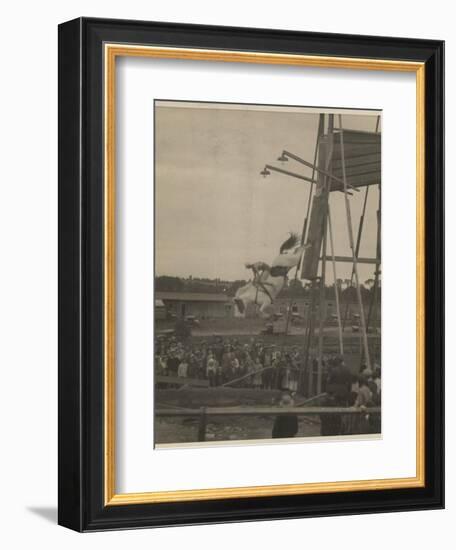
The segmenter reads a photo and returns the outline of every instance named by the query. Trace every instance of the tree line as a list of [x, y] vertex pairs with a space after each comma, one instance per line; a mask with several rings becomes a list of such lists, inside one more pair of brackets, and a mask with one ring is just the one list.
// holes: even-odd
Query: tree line
[[[237, 290], [249, 281], [243, 280], [226, 281], [218, 279], [196, 279], [192, 277], [185, 278], [164, 275], [155, 277], [155, 290], [159, 292], [181, 292], [204, 293], [223, 293], [230, 297], [234, 296]], [[355, 301], [357, 298], [356, 287], [351, 279], [337, 279], [335, 284], [325, 285], [325, 294], [328, 299], [334, 299], [336, 286], [338, 288], [341, 298], [347, 301]], [[312, 285], [308, 282], [304, 283], [299, 279], [290, 279], [285, 287], [279, 296], [293, 298], [306, 297], [310, 297], [312, 292]], [[366, 300], [375, 292], [378, 300], [380, 299], [381, 289], [379, 281], [376, 289], [374, 279], [368, 279], [360, 285], [361, 295]], [[314, 285], [313, 289], [317, 288], [319, 285]]]

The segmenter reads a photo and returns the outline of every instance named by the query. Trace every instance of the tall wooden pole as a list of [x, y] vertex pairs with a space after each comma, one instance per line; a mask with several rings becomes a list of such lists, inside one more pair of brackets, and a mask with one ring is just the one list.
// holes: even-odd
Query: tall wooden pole
[[[323, 352], [324, 328], [326, 313], [326, 289], [325, 285], [326, 279], [327, 232], [327, 223], [329, 192], [331, 184], [328, 176], [323, 176], [322, 187], [322, 191], [326, 196], [326, 201], [324, 205], [323, 222], [322, 230], [323, 234], [321, 268], [320, 285], [319, 316], [318, 349], [317, 393], [321, 394], [323, 367]], [[333, 141], [334, 115], [330, 114], [328, 117], [328, 146], [326, 150], [325, 167], [325, 172], [330, 173], [331, 169], [333, 150]]]
[[[313, 360], [309, 361], [310, 348], [313, 342], [314, 330], [314, 282], [312, 279], [310, 289], [310, 304], [308, 312], [305, 336], [304, 363], [304, 371], [307, 376], [307, 396], [311, 397], [313, 393]], [[309, 230], [309, 220], [313, 187], [313, 184], [309, 192], [307, 209], [302, 236], [302, 241], [303, 245], [307, 241]], [[319, 147], [321, 138], [324, 134], [325, 118], [325, 114], [320, 114], [319, 121], [316, 148], [314, 158], [314, 167], [317, 162], [317, 155], [319, 155]], [[302, 264], [304, 258], [301, 258], [301, 264]], [[301, 269], [302, 265], [300, 265], [297, 269]], [[298, 270], [296, 272], [296, 278], [298, 274]]]
[[337, 283], [337, 277], [335, 256], [334, 247], [331, 216], [329, 205], [328, 206], [328, 227], [330, 240], [330, 244], [332, 260], [332, 266], [334, 282], [335, 297], [336, 303], [336, 311], [338, 324], [339, 346], [340, 355], [343, 356], [344, 354], [343, 337], [343, 331], [341, 315], [340, 306], [339, 295], [339, 291]]
[[[312, 196], [314, 186], [315, 174], [315, 167], [317, 160], [318, 150], [320, 139], [323, 134], [324, 126], [324, 115], [320, 114], [316, 144], [314, 154], [314, 159], [312, 171], [312, 182], [310, 187], [307, 201], [307, 205], [306, 214], [304, 219], [301, 237], [301, 245], [304, 245], [307, 231], [308, 219], [309, 215]], [[285, 331], [285, 337], [288, 333], [291, 311], [292, 299], [290, 296], [287, 312], [286, 324]], [[299, 271], [301, 266], [302, 256], [296, 268], [294, 279], [295, 282], [297, 280]]]
[[[362, 235], [363, 228], [366, 209], [369, 192], [369, 186], [367, 186], [365, 192], [364, 200], [363, 205], [362, 211], [359, 222], [357, 236], [356, 245], [355, 250], [356, 256], [358, 259]], [[343, 331], [345, 328], [348, 316], [349, 306], [349, 298], [347, 293], [347, 300], [345, 310], [343, 325]], [[352, 270], [350, 280], [350, 286], [353, 286], [354, 270], [352, 266]]]
[[315, 306], [315, 297], [314, 280], [311, 283], [311, 299], [309, 315], [309, 323], [307, 329], [306, 339], [305, 360], [305, 369], [307, 372], [308, 378], [308, 382], [307, 393], [308, 397], [312, 397], [313, 393], [313, 358], [309, 363], [309, 357], [310, 349], [313, 343], [314, 337], [314, 328]]
[[377, 309], [377, 299], [379, 284], [379, 279], [381, 271], [380, 265], [381, 259], [381, 188], [379, 184], [379, 200], [377, 214], [377, 234], [376, 257], [376, 264], [374, 276], [374, 284], [371, 293], [370, 301], [366, 325], [366, 329], [368, 332], [372, 319], [376, 315]]
[[326, 310], [326, 265], [327, 241], [327, 223], [325, 222], [323, 241], [323, 254], [321, 267], [320, 288], [319, 313], [319, 322], [318, 345], [318, 360], [317, 383], [316, 393], [320, 395], [322, 388], [323, 358], [324, 324], [325, 326]]
[[357, 258], [354, 240], [350, 204], [347, 192], [347, 183], [344, 146], [342, 118], [339, 114], [340, 138], [341, 156], [342, 166], [342, 170], [344, 185], [344, 191], [345, 205], [347, 221], [349, 241], [353, 259], [353, 270], [355, 279], [357, 296], [359, 305], [362, 334], [365, 355], [367, 367], [370, 371], [370, 356], [369, 352], [364, 309], [359, 281], [357, 262]]

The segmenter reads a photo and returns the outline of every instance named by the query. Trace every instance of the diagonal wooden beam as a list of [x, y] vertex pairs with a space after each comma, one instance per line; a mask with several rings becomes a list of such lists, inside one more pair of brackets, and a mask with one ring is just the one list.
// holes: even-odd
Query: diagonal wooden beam
[[[374, 258], [358, 257], [356, 259], [357, 263], [366, 264], [380, 265], [382, 260]], [[337, 262], [342, 262], [353, 263], [353, 257], [351, 256], [334, 256], [334, 260]], [[327, 260], [332, 260], [332, 256], [326, 256], [324, 257]], [[323, 256], [319, 259], [322, 260]]]

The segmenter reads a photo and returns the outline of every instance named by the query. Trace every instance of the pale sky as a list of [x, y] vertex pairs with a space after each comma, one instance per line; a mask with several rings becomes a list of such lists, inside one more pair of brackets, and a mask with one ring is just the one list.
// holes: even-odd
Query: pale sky
[[[301, 232], [305, 214], [310, 183], [273, 172], [266, 179], [259, 175], [265, 164], [270, 164], [311, 177], [311, 170], [291, 160], [284, 164], [276, 160], [284, 148], [313, 163], [318, 122], [319, 110], [311, 112], [247, 109], [224, 108], [222, 104], [202, 104], [200, 108], [184, 103], [170, 107], [170, 102], [156, 102], [155, 117], [156, 275], [205, 277], [229, 280], [250, 278], [244, 263], [261, 260], [270, 264], [290, 231]], [[350, 255], [343, 193], [333, 192], [330, 199], [336, 255]], [[376, 211], [378, 207], [378, 186], [370, 187], [360, 255], [374, 257], [376, 244]], [[367, 113], [361, 114], [342, 114], [343, 128], [375, 131], [378, 112]], [[355, 236], [364, 197], [364, 188], [350, 199]], [[361, 282], [373, 277], [374, 265], [359, 265]], [[337, 278], [350, 278], [351, 264], [337, 264]], [[327, 265], [327, 281], [333, 282], [332, 267]]]

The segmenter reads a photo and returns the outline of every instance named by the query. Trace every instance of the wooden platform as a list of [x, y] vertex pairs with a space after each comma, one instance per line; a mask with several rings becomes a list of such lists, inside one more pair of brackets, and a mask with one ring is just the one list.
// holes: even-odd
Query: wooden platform
[[155, 375], [155, 383], [166, 384], [170, 384], [183, 386], [204, 387], [209, 387], [209, 380], [184, 377], [169, 376]]
[[372, 407], [367, 409], [340, 407], [203, 407], [199, 409], [157, 409], [154, 413], [158, 416], [199, 416], [204, 413], [207, 416], [223, 416], [238, 415], [242, 416], [249, 415], [265, 416], [272, 415], [272, 416], [293, 414], [298, 416], [315, 415], [322, 415], [347, 414], [351, 415], [381, 413], [381, 407]]

